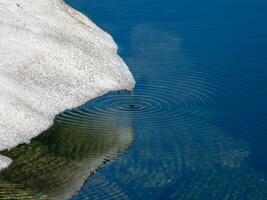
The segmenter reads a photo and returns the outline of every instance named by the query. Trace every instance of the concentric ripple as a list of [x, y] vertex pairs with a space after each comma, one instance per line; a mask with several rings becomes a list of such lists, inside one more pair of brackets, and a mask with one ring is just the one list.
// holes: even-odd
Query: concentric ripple
[[[261, 95], [267, 90], [262, 87], [263, 76], [256, 73], [247, 74], [219, 67], [212, 71], [200, 69], [192, 62], [186, 62], [186, 59], [172, 60], [168, 63], [164, 58], [142, 58], [131, 58], [131, 62], [137, 76], [137, 84], [133, 94], [113, 93], [80, 108], [76, 111], [81, 116], [80, 121], [96, 118], [100, 113], [108, 118], [114, 114], [123, 118], [124, 114], [132, 116], [135, 129], [135, 147], [129, 154], [102, 171], [87, 182], [82, 191], [77, 195], [77, 199], [82, 198], [88, 195], [100, 199], [185, 199], [207, 199], [211, 194], [216, 199], [228, 198], [233, 199], [264, 199], [267, 195], [267, 187], [266, 176], [255, 171], [247, 161], [250, 155], [254, 153], [251, 148], [251, 143], [261, 150], [266, 142], [264, 134], [266, 130], [264, 114], [259, 115], [259, 109], [265, 111], [265, 106], [266, 95]], [[246, 131], [252, 131], [256, 134], [245, 135]], [[196, 194], [191, 193], [193, 187]], [[154, 49], [147, 49], [148, 53]], [[166, 69], [161, 66], [168, 66]]]
[[[86, 180], [104, 165], [130, 149], [134, 141], [133, 129], [131, 119], [125, 117], [123, 123], [118, 121], [116, 116], [110, 117], [107, 121], [104, 116], [98, 115], [98, 119], [88, 119], [83, 121], [79, 121], [84, 116], [75, 114], [74, 110], [71, 115], [66, 112], [57, 118], [53, 127], [38, 137], [32, 140], [30, 144], [23, 144], [9, 151], [5, 151], [0, 153], [12, 158], [13, 162], [9, 168], [2, 172], [0, 178], [0, 199], [70, 199], [76, 192], [80, 190]], [[87, 126], [81, 126], [82, 122]]]
[[[76, 5], [83, 9], [88, 9], [81, 2], [85, 4], [92, 13], [98, 8], [112, 13], [111, 17], [97, 14], [96, 18], [119, 40], [121, 53], [134, 75], [137, 83], [134, 92], [111, 93], [75, 109], [67, 111], [57, 117], [55, 125], [46, 133], [28, 145], [23, 145], [4, 154], [14, 159], [14, 164], [0, 176], [0, 198], [6, 197], [12, 193], [20, 197], [38, 199], [42, 193], [45, 200], [49, 197], [69, 197], [74, 194], [73, 199], [99, 199], [103, 200], [126, 199], [172, 199], [195, 200], [217, 199], [250, 200], [267, 200], [267, 177], [266, 170], [267, 150], [266, 145], [267, 97], [266, 82], [267, 72], [264, 64], [256, 65], [255, 58], [240, 48], [240, 41], [229, 40], [229, 34], [224, 38], [211, 38], [215, 32], [213, 23], [198, 24], [199, 20], [194, 21], [190, 3], [189, 24], [179, 17], [187, 10], [180, 10], [183, 6], [172, 7], [179, 1], [164, 2], [165, 9], [161, 9], [162, 3], [143, 0], [133, 1], [81, 1]], [[251, 42], [252, 31], [237, 33], [239, 40], [244, 34], [247, 43]], [[189, 35], [183, 34], [181, 39], [178, 33], [189, 28], [194, 31]], [[260, 163], [262, 171], [257, 171], [250, 159]], [[219, 44], [218, 49], [214, 49], [214, 43], [228, 40], [230, 44]], [[201, 42], [207, 52], [200, 52], [198, 46]], [[208, 35], [211, 39], [197, 41], [204, 35]], [[199, 30], [204, 27], [207, 32], [199, 34]], [[255, 44], [259, 34], [252, 42], [251, 50]], [[262, 59], [266, 62], [266, 56], [259, 55]], [[101, 165], [110, 164], [100, 169]], [[73, 0], [68, 2], [79, 2]], [[226, 45], [228, 49], [223, 49]]]

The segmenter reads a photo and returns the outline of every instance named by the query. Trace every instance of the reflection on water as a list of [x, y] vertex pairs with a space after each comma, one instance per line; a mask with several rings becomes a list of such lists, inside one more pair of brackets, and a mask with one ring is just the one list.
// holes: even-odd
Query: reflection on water
[[[267, 99], [266, 38], [267, 32], [266, 23], [267, 13], [261, 10], [267, 6], [265, 1], [208, 1], [204, 3], [202, 1], [174, 0], [163, 1], [157, 0], [118, 0], [114, 1], [100, 0], [66, 0], [74, 7], [89, 15], [103, 28], [112, 34], [119, 45], [120, 53], [128, 64], [136, 79], [137, 84], [133, 94], [110, 94], [72, 111], [64, 113], [57, 118], [57, 123], [51, 130], [28, 145], [24, 145], [4, 154], [14, 158], [14, 164], [0, 175], [2, 184], [0, 195], [11, 193], [42, 195], [48, 194], [61, 198], [61, 194], [71, 195], [78, 191], [72, 199], [125, 199], [152, 200], [173, 199], [204, 200], [208, 199], [253, 200], [267, 200], [267, 150], [266, 146], [267, 114], [266, 105]], [[85, 181], [88, 176], [102, 163], [128, 150], [127, 154], [123, 154]], [[131, 123], [134, 125], [134, 146], [133, 144], [133, 132]]]
[[[239, 96], [246, 89], [252, 87], [249, 81], [230, 76], [224, 78], [220, 77], [220, 72], [212, 73], [213, 77], [208, 78], [208, 71], [200, 70], [189, 62], [181, 50], [181, 41], [178, 36], [142, 24], [135, 27], [131, 33], [131, 49], [135, 49], [133, 55], [127, 59], [137, 79], [137, 84], [133, 95], [111, 95], [103, 97], [100, 101], [89, 105], [93, 107], [99, 107], [101, 112], [107, 113], [115, 111], [119, 113], [131, 113], [135, 126], [136, 140], [135, 147], [124, 157], [98, 173], [87, 182], [81, 191], [74, 199], [191, 199], [265, 199], [267, 195], [267, 184], [266, 175], [258, 172], [248, 162], [251, 152], [249, 144], [244, 138], [237, 138], [209, 121], [213, 117], [214, 111], [219, 117], [221, 112], [226, 113], [222, 110], [221, 99], [232, 99], [227, 104], [234, 103], [232, 109], [236, 108], [237, 101], [240, 105]], [[230, 124], [238, 128], [239, 124]], [[232, 95], [239, 90], [239, 95]], [[254, 88], [253, 93], [260, 92]], [[235, 81], [237, 85], [233, 87]], [[232, 116], [229, 112], [227, 116]]]
[[263, 200], [267, 198], [266, 150], [266, 100], [267, 102], [266, 79], [266, 42], [267, 26], [263, 19], [267, 17], [261, 10], [263, 1], [215, 1], [195, 2], [184, 0], [179, 1], [139, 0], [134, 1], [122, 0], [113, 1], [101, 0], [67, 0], [70, 4], [94, 19], [99, 25], [113, 35], [120, 48], [120, 53], [126, 61], [134, 75], [137, 83], [134, 95], [106, 96], [92, 107], [100, 107], [101, 111], [107, 113], [115, 110], [121, 113], [132, 113], [135, 130], [135, 146], [129, 153], [102, 170], [87, 181], [83, 188], [73, 199], [177, 199], [204, 200], [208, 199]]
[[[116, 116], [109, 115], [108, 119], [99, 113], [97, 118], [91, 117], [89, 120], [90, 112], [85, 112], [81, 109], [78, 110], [65, 112], [56, 119], [54, 126], [40, 136], [35, 139], [29, 144], [21, 145], [9, 151], [1, 152], [5, 155], [13, 159], [11, 166], [0, 174], [0, 198], [3, 199], [48, 199], [67, 199], [80, 190], [86, 180], [97, 170], [104, 164], [115, 158], [129, 149], [133, 143], [133, 130], [129, 115], [124, 115], [124, 122], [119, 122]], [[77, 111], [80, 111], [78, 116]]]

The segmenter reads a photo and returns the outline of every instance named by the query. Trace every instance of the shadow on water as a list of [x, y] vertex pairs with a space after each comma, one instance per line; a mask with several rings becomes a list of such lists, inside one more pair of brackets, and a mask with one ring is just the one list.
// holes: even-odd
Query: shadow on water
[[134, 140], [134, 134], [131, 119], [129, 115], [124, 115], [121, 122], [115, 114], [106, 116], [94, 113], [94, 116], [90, 117], [90, 112], [86, 112], [81, 109], [77, 109], [74, 111], [68, 111], [58, 116], [53, 126], [47, 131], [38, 137], [32, 140], [30, 144], [23, 144], [9, 151], [4, 151], [0, 153], [13, 159], [13, 163], [0, 174], [0, 199], [67, 199], [80, 190], [86, 180], [97, 170], [104, 164], [117, 157], [125, 152], [132, 147]]

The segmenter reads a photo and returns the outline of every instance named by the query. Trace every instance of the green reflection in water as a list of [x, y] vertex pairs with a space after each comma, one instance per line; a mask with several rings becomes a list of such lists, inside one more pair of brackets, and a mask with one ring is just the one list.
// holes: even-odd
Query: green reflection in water
[[0, 153], [13, 159], [13, 163], [7, 169], [1, 172], [0, 177], [0, 199], [67, 199], [80, 190], [86, 180], [102, 165], [129, 149], [133, 145], [134, 135], [130, 118], [124, 116], [123, 123], [115, 116], [102, 117], [98, 116], [96, 119], [88, 118], [86, 123], [78, 124], [79, 120], [68, 117], [65, 113], [64, 117], [60, 116], [56, 119], [53, 127], [38, 137], [32, 140], [30, 144], [23, 144], [9, 151], [4, 151]]

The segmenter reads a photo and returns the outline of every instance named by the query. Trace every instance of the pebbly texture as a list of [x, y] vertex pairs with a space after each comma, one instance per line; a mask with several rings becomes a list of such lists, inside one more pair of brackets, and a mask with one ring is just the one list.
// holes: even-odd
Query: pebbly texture
[[[125, 90], [123, 89], [131, 90], [135, 84], [134, 78], [126, 65], [123, 61], [117, 54], [117, 47], [111, 36], [104, 32], [85, 16], [68, 6], [61, 0], [40, 0], [36, 1], [28, 0], [0, 0], [0, 94], [0, 150], [12, 148], [19, 144], [27, 142], [51, 126], [56, 115], [64, 111], [78, 106], [94, 98], [101, 96], [110, 91]], [[6, 161], [0, 157], [0, 162]], [[6, 166], [3, 162], [0, 166]]]

